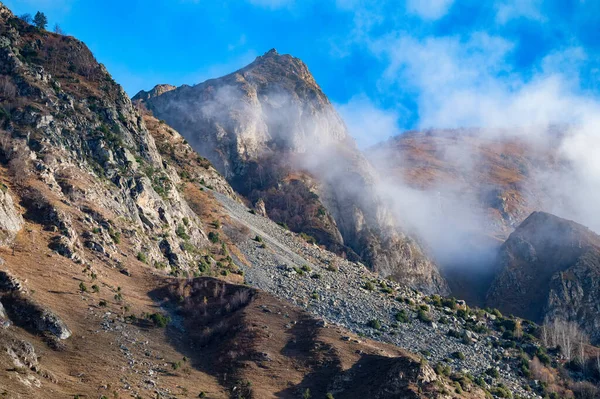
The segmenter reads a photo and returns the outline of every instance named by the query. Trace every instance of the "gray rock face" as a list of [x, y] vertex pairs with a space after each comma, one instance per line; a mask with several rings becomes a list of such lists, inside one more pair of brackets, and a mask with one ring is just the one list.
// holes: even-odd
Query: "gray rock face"
[[0, 192], [0, 245], [7, 245], [21, 229], [23, 225], [23, 218], [17, 211], [15, 207], [11, 196], [5, 186]]
[[503, 312], [516, 315], [540, 322], [557, 318], [569, 321], [576, 321], [597, 343], [600, 339], [600, 237], [582, 225], [542, 212], [534, 212], [513, 232], [501, 248], [498, 267], [499, 272], [488, 293], [487, 300], [489, 306], [497, 307]]
[[[345, 246], [371, 267], [383, 275], [398, 279], [427, 292], [448, 293], [447, 286], [436, 267], [417, 242], [403, 234], [376, 193], [377, 176], [371, 166], [358, 150], [347, 133], [345, 125], [302, 61], [287, 55], [279, 55], [275, 50], [271, 50], [246, 67], [232, 74], [194, 86], [183, 86], [154, 96], [143, 91], [133, 99], [143, 101], [154, 114], [176, 128], [199, 153], [209, 159], [237, 190], [249, 196], [255, 190], [280, 190], [287, 176], [272, 177], [281, 173], [281, 162], [290, 165], [290, 174], [302, 171], [316, 177], [316, 184], [306, 188], [319, 197], [320, 203], [332, 218], [324, 234], [335, 245]], [[299, 214], [299, 218], [309, 218], [313, 215]], [[270, 212], [268, 202], [266, 212]]]
[[0, 328], [6, 328], [10, 326], [11, 324], [10, 320], [7, 315], [5, 310], [4, 307], [0, 301]]
[[35, 302], [27, 295], [19, 293], [15, 293], [3, 296], [2, 301], [6, 308], [6, 312], [11, 321], [19, 326], [27, 329], [32, 332], [41, 334], [48, 333], [57, 338], [63, 340], [69, 338], [72, 334], [66, 324], [54, 313], [50, 310]]

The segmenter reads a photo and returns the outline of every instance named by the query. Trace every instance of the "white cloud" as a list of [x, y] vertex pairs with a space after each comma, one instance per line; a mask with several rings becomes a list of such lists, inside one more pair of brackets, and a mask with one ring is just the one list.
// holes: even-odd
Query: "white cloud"
[[400, 133], [397, 123], [399, 115], [393, 111], [385, 110], [378, 108], [366, 95], [358, 95], [351, 98], [349, 102], [336, 107], [347, 125], [351, 135], [356, 141], [359, 148], [367, 148]]
[[424, 19], [431, 20], [435, 20], [439, 19], [445, 15], [453, 4], [454, 0], [407, 0], [406, 6], [408, 12], [415, 14], [419, 16]]
[[541, 0], [504, 0], [496, 3], [496, 22], [503, 24], [515, 19], [524, 18], [539, 21], [544, 21], [545, 19], [541, 11], [542, 4]]

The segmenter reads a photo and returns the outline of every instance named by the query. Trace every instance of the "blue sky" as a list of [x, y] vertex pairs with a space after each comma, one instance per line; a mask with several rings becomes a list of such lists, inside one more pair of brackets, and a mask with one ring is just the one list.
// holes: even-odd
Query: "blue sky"
[[48, 15], [52, 27], [56, 22], [68, 33], [84, 41], [130, 95], [159, 83], [193, 84], [234, 71], [273, 47], [281, 53], [289, 53], [305, 61], [323, 89], [345, 118], [359, 145], [364, 147], [407, 129], [415, 128], [544, 123], [576, 120], [579, 114], [571, 109], [595, 103], [599, 91], [600, 2], [589, 0], [498, 0], [485, 2], [472, 0], [408, 0], [402, 1], [316, 0], [4, 0], [5, 4], [17, 14], [42, 10]]

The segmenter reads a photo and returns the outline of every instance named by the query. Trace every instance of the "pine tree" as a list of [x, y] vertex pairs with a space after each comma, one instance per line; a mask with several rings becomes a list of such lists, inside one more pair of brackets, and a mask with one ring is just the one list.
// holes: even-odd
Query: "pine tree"
[[35, 16], [33, 20], [34, 23], [37, 28], [41, 30], [45, 30], [47, 26], [48, 22], [48, 20], [44, 13], [38, 11]]

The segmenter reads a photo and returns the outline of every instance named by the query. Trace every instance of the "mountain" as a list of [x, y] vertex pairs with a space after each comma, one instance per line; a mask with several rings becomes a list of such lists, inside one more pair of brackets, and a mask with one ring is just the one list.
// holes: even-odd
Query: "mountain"
[[488, 304], [508, 313], [540, 322], [558, 319], [577, 322], [588, 335], [597, 343], [600, 338], [600, 237], [584, 226], [543, 212], [534, 212], [513, 232], [502, 246], [497, 267], [498, 274], [487, 295]]
[[400, 229], [391, 212], [376, 193], [378, 175], [354, 144], [343, 122], [302, 61], [289, 55], [281, 55], [272, 49], [247, 66], [229, 75], [193, 86], [184, 86], [166, 91], [158, 87], [149, 92], [138, 93], [133, 100], [144, 104], [157, 118], [162, 119], [179, 131], [198, 153], [208, 158], [236, 189], [261, 211], [263, 202], [266, 214], [274, 220], [288, 226], [292, 231], [304, 233], [328, 248], [353, 260], [361, 260], [380, 273], [428, 292], [448, 293], [447, 285], [420, 244]]
[[[40, 30], [15, 17], [0, 3], [0, 233], [0, 262], [0, 359], [5, 368], [0, 378], [0, 395], [10, 398], [105, 397], [177, 397], [189, 395], [216, 398], [239, 397], [238, 391], [249, 397], [297, 397], [307, 389], [324, 396], [328, 386], [343, 397], [356, 397], [361, 390], [347, 380], [357, 377], [379, 381], [380, 392], [373, 397], [426, 397], [451, 388], [451, 381], [420, 361], [418, 357], [393, 346], [371, 341], [341, 339], [350, 333], [339, 327], [331, 328], [299, 308], [269, 294], [235, 284], [243, 281], [241, 266], [248, 267], [244, 254], [233, 244], [230, 236], [251, 243], [242, 228], [235, 236], [232, 229], [237, 228], [219, 201], [227, 200], [242, 207], [237, 194], [206, 158], [199, 156], [173, 128], [134, 107], [129, 98], [82, 42], [73, 38]], [[394, 370], [384, 378], [361, 366]], [[263, 335], [256, 332], [257, 323], [265, 327]], [[469, 397], [485, 397], [479, 389]], [[222, 281], [199, 275], [221, 276]]]
[[[571, 396], [571, 388], [580, 399], [590, 388], [570, 380], [569, 370], [556, 368], [563, 358], [533, 335], [539, 328], [532, 323], [486, 310], [469, 308], [464, 302], [422, 293], [372, 272], [361, 264], [319, 247], [246, 206], [244, 201], [206, 158], [201, 157], [174, 128], [135, 106], [84, 45], [76, 39], [34, 28], [0, 4], [0, 365], [0, 396], [8, 398], [151, 398], [296, 398], [300, 397], [355, 398], [459, 398]], [[595, 379], [577, 372], [577, 378]]]

